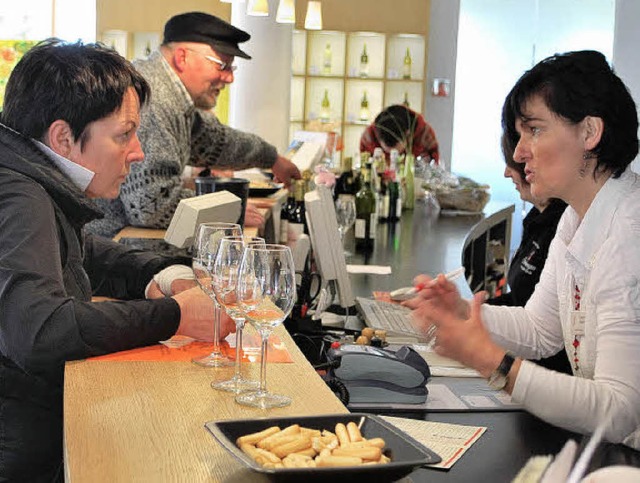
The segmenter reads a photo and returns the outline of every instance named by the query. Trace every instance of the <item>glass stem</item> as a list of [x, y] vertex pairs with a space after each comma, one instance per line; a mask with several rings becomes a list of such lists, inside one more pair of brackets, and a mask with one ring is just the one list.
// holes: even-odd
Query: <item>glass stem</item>
[[266, 377], [267, 361], [268, 347], [269, 333], [261, 332], [262, 339], [261, 346], [261, 358], [260, 381], [260, 393], [266, 393], [267, 391]]
[[243, 330], [245, 323], [245, 319], [241, 318], [235, 320], [236, 324], [236, 352], [235, 371], [235, 375], [237, 379], [241, 379], [241, 372], [243, 340]]
[[219, 335], [220, 333], [220, 307], [217, 302], [218, 301], [213, 300], [214, 304], [214, 329], [213, 352], [216, 353], [220, 353]]

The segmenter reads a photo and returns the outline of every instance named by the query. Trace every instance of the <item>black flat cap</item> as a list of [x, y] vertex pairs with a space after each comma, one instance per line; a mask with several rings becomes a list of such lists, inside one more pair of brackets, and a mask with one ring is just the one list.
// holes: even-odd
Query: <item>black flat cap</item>
[[163, 43], [176, 42], [195, 42], [208, 44], [219, 53], [251, 59], [250, 56], [239, 48], [238, 44], [249, 40], [251, 35], [215, 16], [201, 12], [189, 12], [174, 16], [165, 23]]

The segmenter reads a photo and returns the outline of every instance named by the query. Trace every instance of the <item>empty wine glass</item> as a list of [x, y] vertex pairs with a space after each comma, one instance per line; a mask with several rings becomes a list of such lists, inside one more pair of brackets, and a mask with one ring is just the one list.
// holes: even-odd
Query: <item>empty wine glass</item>
[[341, 242], [344, 250], [344, 254], [348, 256], [353, 255], [344, 248], [344, 238], [346, 233], [356, 221], [356, 209], [354, 197], [350, 195], [339, 195], [335, 203], [336, 214]]
[[265, 246], [264, 238], [243, 236], [228, 236], [221, 240], [211, 274], [213, 287], [217, 301], [234, 321], [236, 325], [236, 346], [235, 373], [230, 379], [211, 383], [213, 388], [238, 394], [248, 390], [256, 390], [260, 387], [258, 382], [243, 378], [241, 370], [242, 364], [243, 332], [246, 316], [237, 302], [236, 289], [240, 265], [245, 247], [254, 245]]
[[291, 404], [291, 397], [271, 393], [267, 391], [266, 379], [268, 340], [273, 329], [282, 323], [292, 310], [296, 295], [295, 272], [293, 257], [288, 246], [268, 244], [264, 246], [250, 246], [245, 248], [240, 268], [236, 290], [238, 301], [247, 319], [261, 335], [261, 355], [260, 388], [257, 392], [236, 395], [236, 403], [261, 408], [283, 407]]
[[192, 359], [192, 362], [202, 366], [211, 367], [222, 367], [232, 365], [233, 361], [221, 352], [219, 343], [220, 325], [220, 308], [215, 297], [211, 280], [211, 271], [217, 252], [220, 240], [226, 236], [240, 236], [242, 232], [239, 224], [213, 222], [215, 223], [203, 223], [199, 225], [194, 240], [194, 249], [192, 265], [196, 280], [201, 289], [211, 298], [214, 304], [214, 346], [212, 352], [206, 356]]

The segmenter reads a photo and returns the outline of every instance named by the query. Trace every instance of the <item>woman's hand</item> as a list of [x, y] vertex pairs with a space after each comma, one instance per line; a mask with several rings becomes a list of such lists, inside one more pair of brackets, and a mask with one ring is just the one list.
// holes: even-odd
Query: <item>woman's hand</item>
[[425, 301], [436, 300], [442, 305], [459, 317], [465, 319], [469, 317], [469, 303], [461, 297], [455, 284], [447, 279], [442, 273], [433, 279], [427, 275], [419, 275], [414, 280], [414, 284], [419, 290], [415, 297], [404, 302], [403, 305], [415, 310]]
[[413, 312], [414, 323], [426, 332], [432, 324], [435, 328], [435, 342], [434, 349], [437, 354], [459, 361], [466, 366], [477, 370], [482, 376], [487, 378], [499, 366], [505, 351], [493, 342], [482, 320], [481, 313], [481, 307], [486, 297], [485, 291], [475, 295], [471, 304], [469, 317], [460, 317], [459, 310], [443, 297], [433, 297], [429, 299], [424, 299]]
[[[214, 308], [213, 301], [199, 287], [195, 287], [173, 296], [174, 300], [179, 304], [181, 313], [180, 324], [176, 334], [188, 336], [198, 340], [207, 341], [213, 341]], [[220, 332], [219, 336], [221, 341], [227, 337], [229, 333], [235, 332], [235, 323], [222, 311], [221, 316]]]

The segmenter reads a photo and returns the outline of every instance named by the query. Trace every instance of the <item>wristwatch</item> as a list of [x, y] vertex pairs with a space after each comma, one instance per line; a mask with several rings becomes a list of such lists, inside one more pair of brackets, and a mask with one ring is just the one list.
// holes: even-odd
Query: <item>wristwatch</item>
[[491, 388], [495, 390], [500, 390], [504, 389], [508, 382], [508, 375], [510, 370], [512, 366], [515, 361], [514, 355], [509, 352], [506, 352], [498, 368], [493, 371], [489, 377], [488, 383]]

